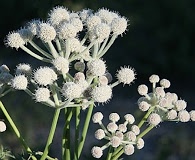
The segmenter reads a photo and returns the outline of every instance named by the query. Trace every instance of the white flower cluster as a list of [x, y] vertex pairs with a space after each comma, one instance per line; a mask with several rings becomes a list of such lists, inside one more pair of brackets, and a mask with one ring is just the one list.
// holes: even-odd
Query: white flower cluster
[[[120, 83], [127, 84], [131, 84], [135, 78], [135, 70], [129, 67], [123, 67], [116, 73], [117, 81], [112, 84], [112, 77], [110, 73], [108, 73], [106, 64], [102, 57], [108, 50], [114, 42], [118, 35], [122, 35], [126, 30], [128, 25], [127, 19], [114, 12], [107, 9], [100, 9], [96, 12], [89, 10], [84, 10], [77, 12], [70, 12], [67, 8], [60, 6], [56, 6], [48, 13], [48, 17], [46, 21], [38, 20], [29, 21], [26, 26], [16, 31], [10, 32], [7, 36], [5, 42], [6, 45], [12, 48], [20, 48], [35, 58], [42, 61], [50, 63], [50, 66], [42, 66], [33, 72], [30, 65], [22, 63], [17, 66], [15, 76], [11, 78], [11, 87], [17, 90], [24, 90], [34, 98], [36, 102], [41, 102], [53, 107], [55, 106], [62, 107], [69, 102], [74, 105], [74, 100], [78, 101], [84, 110], [92, 103], [96, 102], [101, 103], [107, 103], [112, 97], [112, 88]], [[74, 75], [70, 75], [70, 66], [73, 66], [76, 71]], [[44, 45], [40, 46], [36, 44], [36, 38], [42, 41]], [[30, 91], [30, 82], [35, 86], [34, 93]], [[62, 74], [63, 79], [62, 84], [58, 84], [58, 80]], [[54, 99], [55, 94], [54, 89], [58, 97], [58, 102]], [[64, 100], [61, 97], [63, 94]], [[85, 35], [82, 37], [79, 35]]]
[[132, 155], [136, 149], [134, 148], [141, 149], [144, 147], [144, 140], [139, 136], [140, 134], [140, 130], [138, 126], [134, 124], [135, 120], [134, 116], [130, 114], [126, 114], [124, 117], [125, 121], [124, 123], [118, 124], [116, 123], [120, 120], [120, 116], [116, 113], [112, 113], [108, 116], [110, 121], [105, 128], [104, 124], [102, 122], [103, 118], [103, 114], [101, 112], [97, 112], [93, 115], [92, 119], [94, 123], [98, 123], [102, 129], [98, 129], [95, 133], [95, 135], [96, 139], [100, 140], [104, 139], [107, 141], [105, 145], [101, 147], [95, 146], [91, 149], [92, 156], [96, 158], [100, 158], [103, 154], [103, 150], [111, 146], [112, 147], [116, 149], [119, 147], [122, 147], [125, 154], [128, 155]]
[[0, 132], [4, 132], [6, 129], [6, 124], [2, 121], [0, 119]]
[[[149, 115], [147, 120], [150, 125], [154, 125], [155, 126], [159, 124], [160, 122], [165, 121], [174, 121], [187, 122], [191, 120], [194, 121], [195, 119], [195, 111], [188, 112], [186, 109], [187, 105], [187, 104], [184, 100], [180, 99], [178, 99], [178, 97], [176, 93], [165, 92], [165, 88], [166, 89], [170, 87], [170, 81], [166, 79], [160, 79], [158, 75], [153, 75], [149, 77], [150, 84], [151, 82], [153, 87], [151, 93], [148, 92], [148, 87], [144, 84], [139, 85], [138, 88], [138, 93], [142, 96], [138, 101], [138, 105], [140, 110], [145, 112], [146, 111], [150, 112], [150, 115]], [[157, 83], [160, 83], [160, 86], [157, 86]]]

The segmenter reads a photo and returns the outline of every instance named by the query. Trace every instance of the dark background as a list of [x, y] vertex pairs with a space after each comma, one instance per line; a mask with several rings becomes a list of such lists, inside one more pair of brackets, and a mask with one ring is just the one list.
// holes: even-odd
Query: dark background
[[[10, 48], [6, 48], [3, 41], [5, 37], [10, 31], [18, 29], [31, 19], [38, 18], [45, 19], [49, 10], [54, 6], [59, 5], [63, 5], [72, 10], [76, 11], [88, 8], [95, 10], [104, 7], [118, 12], [129, 19], [128, 31], [123, 36], [118, 38], [104, 58], [107, 62], [108, 69], [113, 74], [122, 66], [129, 65], [136, 69], [137, 74], [137, 79], [131, 87], [124, 87], [119, 86], [114, 92], [114, 99], [109, 105], [115, 105], [117, 101], [128, 105], [128, 100], [135, 104], [138, 96], [136, 89], [140, 83], [146, 83], [149, 76], [154, 73], [159, 75], [162, 78], [166, 78], [171, 80], [172, 86], [171, 91], [177, 93], [177, 95], [188, 102], [188, 110], [195, 108], [194, 96], [195, 80], [195, 71], [194, 67], [195, 55], [195, 50], [194, 46], [195, 38], [195, 0], [161, 0], [157, 1], [153, 0], [148, 1], [142, 0], [8, 0], [0, 2], [0, 64], [7, 64], [13, 72], [17, 63], [28, 62], [35, 66], [39, 63], [19, 49], [18, 51]], [[148, 155], [149, 159], [168, 159], [173, 155], [181, 154], [177, 160], [190, 160], [189, 154], [195, 152], [195, 139], [193, 135], [195, 126], [191, 121], [189, 124], [178, 124], [177, 129], [173, 129], [173, 133], [166, 135], [168, 128], [160, 129], [167, 124], [162, 124], [159, 130], [162, 130], [161, 134], [157, 137], [158, 141], [152, 135], [151, 139], [159, 146], [152, 146], [153, 143], [149, 143], [148, 148], [143, 151], [145, 155]], [[26, 134], [27, 138], [32, 137], [33, 127], [39, 126], [38, 132], [45, 132], [44, 127], [51, 120], [52, 110], [41, 106], [40, 107], [34, 106], [34, 103], [29, 103], [30, 98], [21, 92], [18, 92], [22, 94], [12, 93], [7, 97], [3, 98], [3, 102], [10, 107], [10, 111], [17, 120], [24, 119], [22, 129], [28, 131]], [[153, 154], [155, 157], [150, 157], [153, 147], [157, 148]], [[12, 139], [10, 139], [10, 144], [17, 146]], [[24, 111], [24, 107], [28, 110], [21, 116]], [[36, 146], [36, 141], [31, 144]], [[12, 111], [14, 107], [18, 109]], [[132, 107], [129, 111], [133, 111]], [[1, 134], [0, 136], [0, 144], [1, 142]], [[140, 155], [142, 151], [138, 151]], [[23, 127], [27, 124], [28, 127]]]

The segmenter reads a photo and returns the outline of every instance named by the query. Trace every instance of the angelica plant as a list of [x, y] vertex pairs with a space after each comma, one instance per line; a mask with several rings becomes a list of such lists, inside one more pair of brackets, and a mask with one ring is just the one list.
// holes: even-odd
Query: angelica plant
[[[99, 112], [92, 115], [94, 106], [98, 106], [99, 103], [106, 104], [113, 96], [113, 88], [120, 84], [127, 85], [131, 85], [136, 78], [135, 70], [129, 66], [122, 66], [115, 74], [117, 80], [113, 80], [112, 74], [108, 71], [106, 62], [103, 57], [118, 37], [124, 34], [127, 29], [128, 24], [128, 20], [116, 12], [102, 8], [95, 12], [89, 9], [76, 12], [71, 12], [66, 7], [58, 6], [49, 11], [47, 20], [34, 19], [29, 22], [18, 30], [10, 32], [5, 39], [5, 45], [17, 50], [21, 49], [26, 53], [38, 60], [44, 62], [42, 65], [35, 69], [31, 65], [24, 62], [17, 65], [13, 74], [5, 64], [0, 67], [0, 97], [4, 96], [10, 92], [20, 90], [25, 92], [36, 102], [54, 109], [54, 114], [47, 140], [43, 151], [34, 151], [23, 138], [18, 128], [3, 103], [0, 103], [0, 107], [16, 136], [29, 156], [29, 159], [52, 160], [56, 160], [49, 155], [50, 149], [56, 129], [60, 113], [64, 112], [64, 124], [62, 142], [62, 160], [76, 160], [80, 159], [89, 126], [91, 120], [102, 127], [95, 132], [95, 137], [100, 140], [105, 138], [108, 142], [103, 147], [93, 146], [91, 153], [96, 158], [101, 158], [105, 149], [110, 148], [108, 154], [107, 159], [117, 160], [122, 154], [131, 155], [135, 152], [135, 147], [140, 150], [144, 145], [144, 141], [142, 137], [161, 122], [167, 120], [172, 120], [184, 122], [191, 120], [195, 121], [195, 111], [189, 113], [185, 110], [186, 106], [186, 102], [182, 100], [178, 100], [175, 94], [165, 93], [164, 89], [170, 87], [170, 82], [164, 79], [160, 81], [161, 87], [155, 87], [160, 78], [156, 75], [149, 77], [153, 87], [152, 93], [148, 93], [148, 89], [146, 85], [139, 85], [138, 92], [142, 96], [138, 101], [139, 109], [147, 113], [139, 124], [135, 124], [135, 117], [131, 114], [125, 114], [125, 123], [117, 124], [121, 117], [116, 113], [111, 113], [109, 117], [110, 123], [106, 126], [103, 125], [103, 114]], [[84, 118], [84, 125], [82, 125], [80, 114], [84, 111], [88, 113]], [[141, 129], [142, 125], [148, 121], [149, 127], [143, 131]], [[3, 121], [0, 122], [1, 131], [5, 131], [5, 126]], [[73, 128], [75, 137], [70, 137], [72, 128]], [[75, 126], [70, 125], [75, 119]]]

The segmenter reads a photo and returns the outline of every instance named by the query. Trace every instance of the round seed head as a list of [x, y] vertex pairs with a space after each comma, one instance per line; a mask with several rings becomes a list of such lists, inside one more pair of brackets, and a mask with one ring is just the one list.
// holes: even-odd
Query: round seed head
[[142, 101], [139, 103], [138, 104], [140, 110], [145, 112], [146, 111], [150, 108], [151, 105], [145, 101]]
[[148, 92], [148, 87], [146, 85], [142, 84], [143, 85], [139, 85], [138, 88], [138, 93], [141, 95], [146, 95]]
[[149, 78], [150, 83], [158, 83], [160, 79], [158, 75], [153, 74], [153, 76], [152, 74]]
[[169, 88], [171, 84], [169, 80], [165, 79], [163, 79], [160, 81], [160, 85], [165, 88]]
[[111, 23], [111, 29], [113, 33], [114, 34], [119, 35], [125, 32], [127, 28], [127, 19], [123, 17], [117, 17], [119, 18], [114, 18]]
[[82, 72], [85, 70], [85, 63], [83, 62], [78, 61], [80, 62], [76, 62], [74, 65], [75, 70]]
[[55, 58], [52, 62], [52, 63], [57, 70], [63, 72], [64, 73], [68, 73], [69, 69], [69, 61], [63, 57], [59, 57]]
[[173, 109], [171, 110], [167, 113], [167, 117], [169, 120], [173, 120], [177, 118], [177, 111]]
[[[79, 40], [76, 38], [70, 38], [68, 39], [69, 47], [71, 52], [80, 52], [81, 48], [81, 44]], [[66, 45], [63, 46], [66, 48]], [[67, 44], [67, 39], [66, 42]]]
[[35, 92], [35, 100], [38, 102], [45, 102], [49, 100], [50, 96], [50, 91], [46, 88], [38, 88]]
[[103, 152], [101, 148], [96, 146], [94, 146], [91, 151], [93, 157], [96, 158], [101, 158], [101, 157], [103, 154]]
[[107, 100], [111, 99], [112, 95], [112, 88], [110, 86], [106, 85], [105, 86], [101, 86], [93, 88], [91, 92], [91, 96], [93, 100], [94, 99], [95, 102], [103, 103], [109, 101]]
[[187, 106], [187, 103], [183, 100], [178, 100], [174, 103], [177, 110], [178, 111], [184, 110]]
[[126, 114], [124, 117], [126, 121], [130, 124], [133, 124], [135, 121], [135, 119], [133, 115], [131, 114]]
[[125, 84], [131, 84], [135, 79], [135, 74], [136, 76], [134, 69], [127, 67], [123, 67], [125, 68], [121, 67], [121, 69], [117, 72], [116, 76], [119, 82]]
[[121, 139], [119, 137], [115, 136], [113, 136], [110, 141], [112, 147], [117, 148], [121, 143]]
[[165, 92], [163, 87], [156, 87], [155, 89], [155, 93], [157, 97], [164, 97], [165, 96]]
[[94, 15], [90, 16], [88, 19], [87, 17], [86, 23], [88, 30], [92, 31], [96, 25], [100, 24], [101, 22], [101, 18], [99, 16], [95, 16]]
[[25, 90], [27, 88], [28, 82], [27, 78], [23, 75], [18, 75], [14, 77], [11, 82], [11, 85], [14, 89], [19, 90]]
[[142, 149], [144, 146], [144, 140], [141, 138], [140, 137], [137, 141], [137, 149]]
[[73, 82], [68, 82], [64, 83], [64, 84], [61, 91], [62, 93], [65, 98], [70, 99], [79, 98], [82, 92], [82, 91], [81, 87], [77, 84]]
[[156, 126], [162, 121], [160, 116], [156, 113], [151, 113], [149, 117], [148, 118], [148, 122], [151, 126], [152, 125]]
[[101, 123], [101, 122], [103, 118], [103, 114], [101, 112], [97, 112], [93, 115], [92, 119], [93, 123]]
[[34, 78], [35, 82], [36, 82], [40, 85], [46, 86], [47, 85], [51, 84], [55, 81], [57, 80], [57, 75], [54, 71], [54, 70], [49, 67], [41, 67], [35, 71], [34, 74]]
[[0, 121], [0, 132], [4, 132], [6, 129], [6, 124], [2, 121]]
[[125, 124], [121, 124], [118, 126], [118, 130], [123, 133], [125, 133], [127, 130], [127, 128]]
[[80, 81], [84, 81], [85, 80], [85, 76], [84, 73], [80, 72], [77, 72], [74, 76], [75, 81], [78, 81], [76, 82]]
[[117, 124], [113, 122], [112, 122], [108, 124], [107, 127], [108, 131], [110, 131], [112, 133], [116, 132], [116, 131], [118, 128]]
[[137, 125], [133, 125], [131, 128], [131, 130], [136, 134], [134, 135], [139, 135], [140, 131], [139, 127]]
[[72, 24], [68, 23], [63, 23], [60, 27], [58, 33], [59, 38], [61, 39], [65, 39], [72, 38], [76, 37], [77, 31], [77, 29]]
[[124, 136], [124, 134], [120, 131], [116, 131], [115, 136], [116, 136], [122, 140], [123, 140]]
[[127, 144], [129, 145], [125, 145], [124, 148], [124, 153], [127, 155], [132, 155], [134, 152], [134, 146], [131, 144]]
[[126, 133], [126, 137], [128, 140], [129, 141], [134, 142], [136, 139], [136, 134], [132, 131], [130, 131]]
[[65, 21], [69, 21], [69, 13], [67, 9], [63, 7], [59, 6], [58, 6], [54, 8], [50, 11], [48, 19], [49, 19], [50, 24], [54, 26], [58, 26], [61, 22]]
[[121, 117], [117, 114], [119, 113], [111, 113], [109, 116], [109, 120], [113, 122], [118, 122], [120, 118]]
[[37, 35], [40, 39], [46, 43], [51, 41], [55, 39], [56, 35], [56, 31], [55, 31], [54, 27], [47, 23], [40, 23], [39, 26], [38, 35]]
[[103, 139], [105, 137], [105, 133], [103, 129], [98, 129], [95, 133], [95, 138], [99, 140]]
[[20, 47], [24, 45], [25, 45], [25, 41], [24, 40], [19, 32], [13, 31], [14, 32], [10, 32], [6, 37], [5, 41], [5, 45], [9, 46], [9, 47], [18, 49]]
[[102, 8], [104, 9], [99, 9], [97, 13], [95, 15], [99, 16], [101, 18], [102, 22], [107, 23], [105, 24], [110, 24], [112, 22], [113, 18], [117, 18], [115, 17], [114, 17], [112, 13], [114, 12], [111, 12], [107, 9]]
[[178, 115], [179, 121], [184, 122], [188, 122], [190, 120], [190, 116], [189, 112], [185, 111], [187, 110], [182, 110], [180, 111], [179, 111]]
[[105, 85], [103, 86], [108, 85], [108, 80], [106, 76], [99, 76], [99, 85]]
[[97, 76], [101, 76], [105, 74], [106, 70], [106, 66], [104, 61], [100, 59], [94, 59], [96, 60], [89, 61], [87, 64], [88, 70], [92, 75]]

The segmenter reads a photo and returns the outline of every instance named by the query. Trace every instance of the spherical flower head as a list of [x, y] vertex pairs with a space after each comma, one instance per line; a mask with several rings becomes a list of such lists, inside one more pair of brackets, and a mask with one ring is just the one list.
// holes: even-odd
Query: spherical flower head
[[148, 118], [148, 123], [151, 125], [157, 126], [162, 120], [160, 116], [156, 113], [151, 113], [149, 117]]
[[130, 131], [125, 134], [127, 135], [125, 135], [128, 140], [129, 141], [134, 142], [136, 139], [136, 134], [132, 131]]
[[68, 23], [63, 23], [59, 28], [58, 35], [60, 39], [65, 39], [72, 38], [76, 37], [77, 33], [77, 29], [72, 24]]
[[92, 100], [93, 98], [95, 102], [104, 103], [111, 99], [112, 95], [112, 88], [110, 86], [106, 85], [105, 86], [101, 86], [97, 87], [97, 86], [92, 89], [91, 94]]
[[6, 129], [6, 124], [2, 121], [0, 121], [0, 132], [4, 132]]
[[112, 147], [117, 148], [121, 143], [121, 139], [119, 137], [115, 136], [114, 136], [110, 139], [110, 143]]
[[142, 101], [139, 103], [138, 104], [140, 110], [145, 112], [146, 111], [150, 108], [151, 105], [145, 101]]
[[30, 31], [33, 36], [34, 34], [34, 36], [38, 34], [39, 26], [39, 24], [42, 22], [39, 20], [33, 20], [29, 22], [28, 21], [27, 27], [29, 31]]
[[134, 152], [134, 146], [131, 144], [127, 144], [129, 145], [125, 145], [124, 148], [124, 153], [127, 155], [132, 155]]
[[109, 116], [109, 120], [113, 122], [118, 122], [120, 118], [121, 117], [117, 114], [119, 113], [111, 113]]
[[104, 9], [99, 9], [97, 13], [95, 15], [99, 16], [101, 18], [102, 22], [109, 24], [112, 22], [113, 18], [117, 18], [112, 16], [114, 15], [112, 13], [114, 12], [111, 12], [107, 9], [102, 8]]
[[89, 17], [88, 17], [86, 21], [86, 24], [89, 31], [92, 31], [96, 25], [101, 24], [101, 18], [98, 16], [93, 15]]
[[185, 111], [187, 110], [182, 110], [180, 111], [179, 111], [178, 115], [179, 121], [184, 122], [188, 122], [190, 120], [190, 116], [189, 112]]
[[170, 104], [174, 103], [178, 100], [178, 96], [174, 93], [167, 92], [165, 95], [165, 97], [169, 102]]
[[104, 61], [100, 59], [96, 59], [89, 61], [87, 64], [88, 69], [91, 74], [95, 76], [101, 76], [105, 74], [106, 70], [106, 66]]
[[54, 26], [58, 26], [61, 22], [65, 21], [69, 21], [69, 13], [67, 9], [61, 6], [58, 6], [54, 8], [50, 11], [48, 19], [49, 19], [50, 24]]
[[92, 119], [93, 123], [101, 123], [101, 122], [103, 118], [103, 114], [101, 112], [97, 112], [93, 115]]
[[70, 22], [77, 30], [77, 32], [79, 32], [83, 30], [83, 25], [82, 21], [78, 18], [72, 18], [70, 21]]
[[97, 25], [96, 25], [94, 29], [94, 32], [100, 43], [101, 42], [104, 40], [104, 39], [109, 37], [111, 29], [110, 30], [110, 26], [104, 23], [102, 23]]
[[125, 32], [127, 28], [128, 22], [127, 24], [127, 19], [123, 17], [117, 17], [119, 18], [114, 18], [111, 23], [111, 29], [113, 33], [113, 34], [118, 35], [119, 35]]
[[177, 100], [174, 104], [176, 109], [178, 110], [176, 111], [180, 111], [183, 110], [187, 107], [187, 103], [183, 100]]
[[[122, 140], [123, 140], [124, 136], [124, 134], [120, 131], [116, 131], [115, 133], [115, 137], [116, 136]], [[120, 127], [120, 126], [119, 125], [119, 127]]]
[[138, 126], [137, 125], [133, 125], [131, 128], [131, 130], [136, 134], [134, 135], [139, 135], [140, 134], [140, 130]]
[[144, 140], [141, 138], [140, 137], [137, 141], [137, 149], [142, 149], [144, 146]]
[[14, 77], [11, 82], [11, 85], [14, 89], [19, 90], [25, 90], [27, 88], [28, 82], [27, 78], [23, 75], [18, 75]]
[[144, 94], [145, 96], [148, 92], [148, 87], [146, 85], [142, 84], [143, 85], [139, 85], [138, 88], [138, 93], [143, 96]]
[[98, 78], [99, 82], [99, 85], [105, 85], [103, 86], [108, 85], [108, 80], [106, 76], [99, 76], [99, 80]]
[[75, 82], [81, 89], [82, 94], [89, 86], [88, 82], [85, 80], [81, 80], [79, 81], [75, 81]]
[[27, 28], [23, 28], [17, 31], [19, 32], [19, 33], [25, 42], [26, 43], [30, 41], [31, 39], [32, 41], [33, 36], [32, 32]]
[[86, 21], [88, 17], [92, 15], [92, 10], [90, 9], [83, 9], [83, 10], [79, 12], [79, 15], [82, 21]]
[[103, 129], [98, 129], [95, 133], [95, 138], [99, 140], [103, 139], [105, 137], [105, 133]]
[[47, 23], [40, 23], [39, 26], [38, 35], [37, 35], [42, 41], [46, 43], [51, 41], [55, 39], [56, 35], [56, 31], [55, 31], [54, 27]]
[[68, 82], [64, 83], [64, 84], [61, 91], [64, 97], [68, 99], [70, 99], [79, 98], [82, 92], [82, 90], [80, 86], [73, 82]]
[[80, 81], [84, 81], [85, 80], [85, 76], [84, 73], [80, 72], [77, 72], [74, 76], [75, 81], [78, 81], [76, 82]]
[[171, 110], [167, 113], [167, 117], [169, 120], [173, 120], [177, 118], [177, 111], [173, 109]]
[[62, 57], [59, 57], [55, 58], [52, 62], [52, 63], [57, 70], [64, 73], [68, 73], [69, 69], [69, 62], [66, 58]]
[[157, 97], [165, 97], [165, 92], [163, 87], [156, 87], [155, 89], [155, 93]]
[[161, 79], [163, 80], [160, 80], [160, 85], [165, 88], [169, 88], [171, 84], [169, 80], [165, 79]]
[[129, 84], [130, 85], [135, 79], [135, 74], [136, 76], [134, 69], [133, 68], [125, 67], [121, 67], [121, 69], [117, 72], [116, 76], [119, 82], [125, 84]]
[[189, 115], [190, 113], [190, 116], [191, 120], [194, 121], [195, 121], [195, 110], [191, 110], [193, 111], [190, 111]]
[[42, 88], [38, 88], [35, 92], [35, 96], [34, 94], [35, 98], [35, 100], [38, 102], [45, 102], [49, 100], [50, 96], [50, 92], [48, 88], [46, 88], [40, 87]]
[[70, 16], [69, 22], [70, 21], [75, 18], [80, 19], [79, 14], [80, 13], [72, 12], [71, 12], [69, 16]]
[[32, 71], [32, 69], [30, 65], [29, 64], [21, 63], [17, 65], [16, 68], [16, 73], [15, 71], [16, 75], [18, 75], [23, 74], [27, 76], [27, 77], [31, 75]]
[[116, 131], [118, 128], [117, 124], [113, 122], [109, 122], [111, 123], [108, 123], [107, 127], [108, 131], [110, 131], [112, 133], [116, 132]]
[[149, 78], [150, 83], [158, 83], [160, 79], [158, 75], [153, 74], [153, 76], [152, 74]]
[[126, 121], [130, 124], [133, 124], [135, 121], [135, 119], [133, 115], [131, 114], [126, 114], [124, 117]]
[[4, 64], [0, 66], [0, 73], [4, 73], [2, 72], [6, 73], [4, 72], [8, 73], [10, 72], [10, 71], [7, 65]]
[[[70, 38], [65, 41], [67, 44], [67, 40], [68, 40], [69, 46], [71, 52], [80, 52], [81, 46], [81, 45], [80, 41], [76, 38]], [[65, 45], [64, 45], [65, 47], [67, 46]]]
[[85, 70], [85, 63], [83, 62], [78, 61], [78, 63], [77, 61], [74, 65], [75, 70], [82, 72]]
[[101, 158], [101, 157], [103, 154], [103, 152], [101, 148], [96, 146], [94, 146], [91, 151], [93, 157], [96, 158]]
[[120, 132], [125, 133], [127, 130], [127, 128], [125, 124], [119, 124], [118, 129]]
[[47, 85], [51, 84], [55, 81], [57, 80], [57, 75], [54, 71], [54, 70], [49, 67], [41, 67], [35, 71], [34, 74], [34, 78], [35, 82], [39, 84], [40, 85], [46, 86]]
[[10, 32], [6, 37], [5, 41], [5, 45], [11, 47], [12, 48], [16, 48], [17, 49], [22, 46], [25, 45], [25, 41], [24, 40], [19, 32], [13, 31], [14, 32]]

